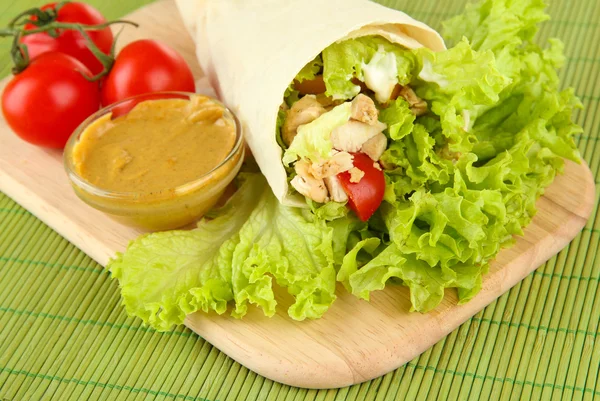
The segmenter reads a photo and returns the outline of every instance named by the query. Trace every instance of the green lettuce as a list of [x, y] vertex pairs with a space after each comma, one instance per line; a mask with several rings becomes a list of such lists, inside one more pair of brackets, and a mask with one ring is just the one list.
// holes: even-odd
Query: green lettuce
[[468, 38], [475, 50], [491, 50], [497, 54], [504, 49], [514, 49], [519, 47], [524, 43], [532, 41], [539, 28], [539, 23], [548, 20], [549, 16], [545, 11], [545, 4], [543, 0], [527, 0], [523, 1], [503, 0], [483, 0], [477, 3], [468, 4], [464, 12], [443, 23], [443, 37], [449, 45], [459, 42], [463, 37]]
[[273, 278], [292, 295], [294, 301], [287, 311], [296, 320], [321, 317], [335, 299], [335, 270], [333, 266], [333, 230], [323, 221], [306, 219], [302, 209], [282, 206], [271, 192], [264, 178], [259, 174], [241, 175], [242, 185], [225, 206], [212, 214], [213, 220], [203, 219], [194, 230], [185, 231], [181, 230], [147, 234], [131, 242], [126, 251], [109, 262], [108, 269], [119, 282], [124, 305], [128, 313], [139, 317], [157, 330], [168, 330], [174, 325], [182, 323], [186, 315], [197, 311], [225, 313], [229, 303], [233, 303], [232, 316], [243, 317], [250, 303], [260, 307], [268, 317], [275, 313], [276, 303], [273, 290]]
[[499, 72], [496, 66], [495, 57], [491, 51], [475, 51], [468, 41], [464, 40], [446, 51], [435, 53], [427, 49], [419, 49], [418, 53], [422, 68], [418, 75], [419, 81], [414, 84], [417, 95], [426, 100], [434, 114], [439, 117], [442, 128], [442, 133], [448, 140], [448, 146], [451, 151], [460, 152], [471, 151], [471, 136], [465, 134], [471, 131], [472, 125], [480, 113], [498, 102], [501, 91], [509, 85], [511, 80]]
[[[365, 68], [390, 70], [395, 64], [398, 84], [410, 86], [427, 104], [427, 112], [417, 117], [403, 98], [376, 104], [380, 111], [379, 119], [387, 125], [388, 147], [381, 158], [386, 185], [383, 203], [368, 222], [362, 222], [342, 203], [330, 202], [322, 205], [309, 201], [305, 209], [282, 206], [269, 190], [264, 178], [258, 174], [241, 174], [239, 189], [224, 207], [214, 211], [193, 230], [148, 234], [134, 241], [107, 266], [120, 283], [126, 310], [161, 331], [183, 322], [185, 315], [199, 310], [242, 317], [253, 304], [270, 317], [276, 312], [275, 283], [287, 291], [293, 299], [287, 313], [296, 320], [321, 317], [335, 300], [336, 280], [351, 293], [362, 299], [392, 283], [408, 286], [413, 311], [426, 312], [438, 307], [447, 289], [456, 290], [460, 304], [469, 301], [481, 290], [482, 278], [501, 249], [512, 244], [536, 213], [536, 201], [564, 166], [564, 159], [581, 160], [572, 137], [582, 129], [572, 121], [572, 113], [581, 106], [572, 89], [561, 90], [557, 71], [564, 62], [562, 42], [552, 39], [545, 49], [532, 42], [539, 23], [547, 18], [542, 0], [484, 0], [444, 24], [449, 50], [435, 53], [426, 49], [406, 50], [379, 37], [364, 37], [334, 43], [300, 71], [295, 80], [312, 79], [322, 72], [328, 97], [349, 100], [360, 91], [353, 78], [365, 81]], [[346, 102], [302, 127], [282, 159], [291, 175], [294, 170], [288, 166], [300, 157], [315, 161], [328, 157], [332, 149], [329, 133], [350, 119], [350, 103]], [[284, 97], [289, 106], [299, 99], [291, 84]], [[286, 112], [280, 112], [276, 126], [282, 126]]]
[[[581, 105], [571, 89], [560, 91], [557, 70], [563, 65], [562, 43], [551, 39], [548, 48], [541, 48], [531, 42], [540, 21], [547, 19], [541, 1], [486, 0], [445, 24], [447, 36], [454, 45], [446, 51], [435, 53], [425, 49], [414, 50], [417, 67], [409, 84], [428, 105], [429, 110], [424, 116], [414, 117], [406, 101], [399, 99], [381, 107], [380, 120], [388, 125], [386, 132], [390, 142], [380, 161], [385, 167], [386, 191], [379, 212], [385, 223], [383, 243], [377, 238], [367, 238], [349, 247], [336, 277], [354, 294], [367, 300], [371, 291], [383, 289], [391, 279], [410, 287], [412, 309], [422, 312], [430, 311], [440, 303], [446, 288], [456, 288], [460, 303], [468, 302], [480, 290], [483, 276], [502, 247], [510, 246], [536, 213], [536, 201], [563, 167], [564, 158], [579, 161], [579, 153], [571, 137], [582, 130], [572, 120], [573, 111]], [[365, 258], [365, 247], [378, 245], [379, 250], [372, 258]], [[350, 58], [347, 64], [357, 64]]]
[[411, 133], [414, 127], [415, 116], [410, 109], [409, 104], [402, 98], [400, 97], [394, 101], [387, 107], [382, 109], [379, 116], [379, 120], [387, 125], [387, 136], [394, 141], [400, 140]]
[[531, 42], [541, 22], [550, 18], [544, 11], [545, 5], [542, 0], [529, 0], [518, 2], [507, 0], [485, 0], [467, 7], [466, 12], [444, 23], [443, 35], [449, 43], [457, 43], [467, 36], [474, 50], [494, 53], [498, 70], [511, 80], [511, 84], [500, 93], [500, 99], [477, 118], [474, 124], [474, 134], [478, 136], [473, 151], [484, 159], [490, 159], [514, 145], [526, 130], [532, 138], [538, 140], [540, 145], [554, 154], [552, 162], [560, 168], [562, 157], [578, 162], [580, 155], [571, 137], [583, 130], [570, 119], [574, 110], [583, 107], [571, 88], [561, 91], [557, 70], [564, 65], [563, 43], [556, 39], [550, 39], [548, 48], [543, 48]]

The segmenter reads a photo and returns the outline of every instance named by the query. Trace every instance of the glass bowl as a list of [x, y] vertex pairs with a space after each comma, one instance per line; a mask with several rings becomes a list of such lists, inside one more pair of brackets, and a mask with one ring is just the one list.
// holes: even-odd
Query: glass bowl
[[189, 99], [195, 93], [177, 92], [161, 92], [136, 96], [116, 103], [100, 110], [85, 120], [73, 133], [66, 144], [63, 156], [65, 169], [71, 184], [78, 197], [90, 206], [107, 214], [125, 224], [155, 231], [178, 228], [196, 221], [214, 206], [237, 174], [243, 162], [245, 147], [243, 141], [243, 136], [239, 122], [233, 113], [217, 100], [209, 97], [210, 100], [223, 108], [223, 118], [229, 119], [233, 124], [236, 136], [233, 147], [224, 160], [210, 171], [182, 185], [151, 192], [117, 192], [98, 187], [79, 175], [73, 159], [73, 152], [82, 134], [89, 125], [108, 113], [115, 112], [118, 116], [126, 113], [139, 103], [146, 100], [163, 99]]

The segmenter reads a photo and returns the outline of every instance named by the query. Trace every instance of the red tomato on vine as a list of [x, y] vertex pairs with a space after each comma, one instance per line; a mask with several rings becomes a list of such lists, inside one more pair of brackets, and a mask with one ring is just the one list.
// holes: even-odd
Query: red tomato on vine
[[[51, 36], [48, 32], [41, 32], [21, 37], [21, 43], [26, 45], [31, 59], [49, 51], [57, 51], [70, 55], [81, 62], [94, 74], [100, 73], [103, 69], [103, 65], [90, 50], [86, 41], [82, 34], [76, 30], [68, 29], [60, 29], [56, 37]], [[63, 5], [58, 9], [55, 21], [61, 23], [76, 23], [88, 25], [99, 25], [107, 22], [103, 15], [96, 9], [90, 5], [78, 2], [70, 2]], [[114, 40], [112, 32], [109, 26], [99, 30], [87, 30], [86, 32], [99, 50], [108, 55], [111, 50]], [[39, 9], [43, 11], [55, 10], [57, 3], [49, 3]], [[38, 28], [33, 23], [29, 23], [24, 26], [26, 31]], [[37, 21], [36, 17], [32, 16], [31, 20]]]

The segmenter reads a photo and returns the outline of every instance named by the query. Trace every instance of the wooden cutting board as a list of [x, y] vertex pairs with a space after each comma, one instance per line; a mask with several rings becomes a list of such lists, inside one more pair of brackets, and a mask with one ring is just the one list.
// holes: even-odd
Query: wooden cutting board
[[[295, 386], [313, 388], [329, 388], [347, 386], [380, 376], [402, 365], [430, 347], [470, 317], [508, 290], [568, 244], [583, 227], [595, 204], [594, 180], [587, 165], [568, 162], [564, 175], [559, 177], [538, 202], [539, 213], [513, 248], [502, 250], [485, 278], [482, 291], [466, 305], [458, 306], [455, 291], [449, 291], [439, 308], [428, 314], [409, 313], [410, 302], [407, 288], [391, 286], [372, 295], [371, 303], [360, 300], [339, 288], [338, 299], [322, 319], [315, 321], [296, 322], [287, 317], [286, 310], [291, 301], [283, 295], [279, 299], [279, 313], [270, 319], [254, 308], [242, 321], [222, 316], [195, 313], [187, 317], [186, 325], [232, 358], [252, 370], [273, 380]], [[11, 132], [4, 120], [0, 118], [0, 190], [14, 199], [102, 265], [117, 251], [123, 250], [129, 241], [137, 237], [141, 231], [123, 226], [81, 202], [71, 189], [64, 172], [60, 152], [44, 150], [24, 143]], [[194, 55], [194, 45], [184, 29], [174, 4], [170, 1], [160, 1], [137, 11], [127, 18], [142, 23], [139, 29], [126, 28], [121, 38], [121, 45], [142, 37], [155, 38], [167, 42], [181, 53], [191, 65], [197, 77], [202, 76]], [[6, 85], [3, 80], [0, 90]]]

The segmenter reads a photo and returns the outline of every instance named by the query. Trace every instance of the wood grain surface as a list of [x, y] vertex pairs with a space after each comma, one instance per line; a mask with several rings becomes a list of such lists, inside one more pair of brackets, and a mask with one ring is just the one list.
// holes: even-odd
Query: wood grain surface
[[[410, 303], [408, 289], [389, 285], [385, 290], [374, 293], [370, 303], [360, 300], [339, 289], [338, 299], [322, 319], [308, 322], [296, 322], [287, 317], [286, 308], [291, 301], [282, 294], [279, 299], [279, 313], [272, 318], [265, 318], [259, 310], [253, 310], [242, 320], [211, 314], [196, 313], [188, 316], [185, 324], [225, 353], [248, 368], [273, 380], [295, 386], [313, 388], [329, 388], [345, 386], [375, 378], [402, 365], [430, 347], [466, 320], [520, 281], [571, 241], [583, 227], [595, 203], [594, 180], [587, 165], [568, 162], [564, 175], [558, 177], [538, 203], [539, 212], [516, 245], [501, 252], [484, 279], [482, 291], [466, 305], [458, 306], [455, 291], [448, 291], [441, 305], [430, 314], [409, 313]], [[27, 144], [18, 139], [0, 118], [0, 189], [103, 265], [141, 232], [124, 226], [82, 203], [71, 189], [64, 171], [60, 152], [45, 150]], [[139, 29], [126, 28], [121, 38], [121, 45], [142, 37], [156, 38], [165, 41], [178, 50], [192, 66], [197, 77], [202, 76], [194, 55], [193, 44], [183, 27], [174, 4], [169, 1], [159, 1], [135, 12], [129, 18], [143, 23]], [[5, 81], [0, 84], [0, 91], [6, 85]]]

